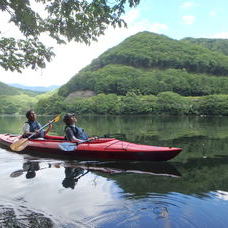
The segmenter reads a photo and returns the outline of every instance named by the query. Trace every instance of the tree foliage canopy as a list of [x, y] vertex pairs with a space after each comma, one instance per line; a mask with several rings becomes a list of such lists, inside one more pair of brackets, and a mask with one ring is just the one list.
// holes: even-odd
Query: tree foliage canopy
[[187, 43], [190, 43], [199, 45], [207, 48], [213, 51], [216, 51], [221, 53], [225, 55], [228, 55], [228, 39], [217, 39], [199, 38], [195, 38], [187, 37], [189, 38], [185, 38], [181, 40]]
[[[47, 61], [50, 61], [54, 54], [52, 48], [45, 46], [40, 40], [40, 36], [43, 34], [47, 34], [59, 43], [65, 43], [73, 40], [79, 42], [90, 44], [91, 41], [96, 40], [98, 36], [102, 35], [109, 25], [114, 26], [126, 26], [126, 24], [121, 17], [125, 12], [126, 3], [130, 7], [134, 7], [138, 5], [141, 0], [117, 0], [113, 1], [101, 0], [45, 0], [0, 0], [0, 10], [10, 16], [9, 22], [14, 23], [18, 28], [25, 38], [17, 40], [15, 37], [5, 37], [0, 33], [0, 66], [7, 70], [22, 72], [20, 71], [27, 67], [31, 67], [33, 69], [45, 67]], [[44, 12], [37, 11], [36, 4], [41, 3], [44, 10]]]

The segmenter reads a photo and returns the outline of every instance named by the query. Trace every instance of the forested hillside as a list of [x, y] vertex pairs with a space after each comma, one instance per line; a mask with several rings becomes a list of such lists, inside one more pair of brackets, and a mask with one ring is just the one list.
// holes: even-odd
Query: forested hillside
[[198, 45], [193, 44], [172, 39], [165, 36], [147, 32], [141, 32], [127, 39], [117, 46], [103, 53], [100, 57], [93, 61], [91, 65], [85, 69], [95, 70], [109, 64], [122, 64], [137, 67], [166, 69], [171, 68], [180, 69], [185, 68], [188, 72], [202, 73], [206, 73], [218, 75], [228, 75], [228, 58], [220, 53], [212, 51]]
[[199, 38], [184, 38], [183, 41], [187, 43], [190, 43], [202, 46], [209, 49], [213, 51], [216, 51], [221, 53], [225, 55], [228, 55], [228, 40], [226, 39], [217, 39]]
[[142, 32], [128, 38], [117, 46], [110, 49], [105, 52], [74, 76], [53, 95], [49, 96], [44, 95], [39, 101], [35, 107], [37, 112], [49, 114], [64, 112], [112, 114], [138, 114], [151, 113], [155, 114], [160, 113], [183, 114], [210, 115], [228, 115], [228, 55], [228, 47], [226, 47], [227, 40], [216, 40], [194, 39], [188, 38], [178, 41], [165, 36], [147, 32]]
[[218, 52], [212, 51], [207, 48], [184, 41], [173, 40], [165, 36], [147, 32], [142, 32], [130, 37], [117, 46], [108, 50], [96, 59], [88, 66], [76, 75], [65, 85], [59, 89], [59, 96], [67, 96], [71, 93], [77, 90], [92, 90], [98, 93], [115, 93], [123, 96], [128, 90], [137, 89], [143, 94], [155, 94], [165, 91], [173, 91], [186, 96], [204, 95], [227, 92], [228, 84], [227, 76], [228, 74], [228, 57]]
[[[117, 46], [110, 49], [105, 52], [77, 74], [67, 83], [59, 89], [58, 94], [46, 99], [42, 99], [38, 102], [36, 107], [38, 111], [49, 114], [69, 111], [78, 113], [123, 114], [161, 113], [180, 114], [213, 115], [228, 115], [228, 55], [228, 47], [226, 47], [227, 40], [215, 40], [195, 39], [188, 38], [178, 41], [165, 36], [147, 32], [142, 32], [128, 38]], [[74, 96], [83, 92], [90, 91], [97, 95], [89, 98]]]
[[34, 91], [21, 89], [10, 86], [7, 85], [1, 82], [0, 83], [0, 114], [13, 114], [17, 113], [20, 114], [24, 114], [28, 109], [33, 108], [40, 98], [44, 97], [48, 97], [48, 94], [41, 94], [40, 92], [36, 92]]

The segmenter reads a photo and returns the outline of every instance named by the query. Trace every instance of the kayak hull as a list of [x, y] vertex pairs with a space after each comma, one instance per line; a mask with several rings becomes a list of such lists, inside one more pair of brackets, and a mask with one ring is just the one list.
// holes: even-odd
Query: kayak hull
[[[50, 155], [63, 155], [72, 158], [88, 158], [103, 159], [126, 160], [137, 160], [160, 161], [166, 161], [172, 159], [180, 153], [182, 149], [173, 147], [164, 147], [145, 145], [132, 143], [125, 141], [118, 140], [114, 138], [101, 138], [97, 139], [74, 146], [66, 150], [64, 146], [75, 145], [74, 143], [65, 140], [64, 137], [58, 136], [46, 136], [45, 139], [35, 139], [29, 140], [29, 144], [27, 146], [22, 152], [35, 152]], [[10, 148], [10, 145], [20, 139], [20, 136], [17, 136], [9, 134], [0, 134], [0, 144]]]

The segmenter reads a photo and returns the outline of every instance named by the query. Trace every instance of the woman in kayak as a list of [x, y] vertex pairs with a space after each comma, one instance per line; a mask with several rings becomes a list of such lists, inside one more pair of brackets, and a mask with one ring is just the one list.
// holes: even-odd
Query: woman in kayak
[[36, 114], [33, 110], [30, 110], [26, 112], [26, 118], [29, 120], [24, 124], [23, 129], [23, 133], [22, 137], [25, 138], [29, 137], [30, 135], [34, 134], [35, 131], [37, 133], [31, 138], [44, 138], [45, 135], [52, 129], [52, 125], [50, 124], [46, 130], [38, 130], [41, 128], [41, 124], [35, 119], [37, 119], [37, 115]]
[[75, 114], [71, 113], [67, 113], [66, 115], [65, 113], [63, 120], [66, 125], [65, 128], [65, 138], [70, 141], [75, 141], [82, 142], [86, 140], [88, 140], [88, 136], [84, 130], [84, 129], [81, 128], [76, 126], [77, 120]]

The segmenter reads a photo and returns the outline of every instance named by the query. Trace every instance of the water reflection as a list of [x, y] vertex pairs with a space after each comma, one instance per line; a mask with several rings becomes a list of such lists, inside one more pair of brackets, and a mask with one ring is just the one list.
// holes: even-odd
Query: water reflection
[[[228, 160], [223, 157], [218, 157], [213, 163], [213, 159], [195, 159], [184, 164], [180, 163], [122, 162], [112, 161], [108, 162], [96, 161], [61, 161], [37, 159], [31, 157], [25, 159], [21, 165], [23, 173], [17, 178], [11, 179], [14, 183], [18, 179], [17, 186], [24, 185], [29, 190], [21, 189], [17, 194], [23, 195], [22, 199], [30, 202], [33, 207], [39, 202], [37, 207], [42, 207], [45, 201], [45, 206], [61, 216], [62, 226], [58, 227], [64, 227], [64, 220], [62, 216], [68, 219], [77, 214], [77, 220], [72, 220], [74, 224], [82, 224], [89, 227], [99, 227], [104, 225], [110, 227], [120, 226], [127, 227], [137, 224], [136, 227], [143, 225], [146, 227], [162, 227], [164, 226], [179, 227], [184, 224], [185, 227], [203, 227], [205, 224], [201, 221], [208, 220], [212, 225], [219, 224], [221, 228], [226, 223], [218, 220], [218, 215], [213, 222], [208, 213], [210, 210], [208, 206], [211, 201], [216, 210], [224, 208], [221, 213], [225, 212], [226, 204], [222, 205], [215, 201], [215, 197], [218, 200], [224, 200], [225, 191], [224, 186], [220, 188], [220, 182], [227, 177], [220, 174], [224, 171], [219, 164], [222, 159], [225, 166]], [[30, 172], [35, 172], [36, 174], [32, 181], [26, 178], [26, 174]], [[215, 191], [214, 196], [206, 193], [217, 188], [222, 191]], [[211, 170], [207, 173], [205, 172], [208, 165]], [[179, 178], [172, 178], [172, 176], [179, 174]], [[39, 189], [35, 189], [36, 183], [39, 183]], [[217, 175], [211, 175], [217, 170]], [[95, 196], [90, 195], [95, 191]], [[206, 185], [203, 179], [208, 182]], [[83, 211], [82, 215], [79, 211]], [[47, 196], [44, 197], [45, 192]]]
[[169, 163], [165, 162], [136, 162], [128, 161], [130, 162], [112, 161], [96, 161], [92, 162], [84, 161], [65, 161], [43, 164], [45, 163], [40, 161], [34, 160], [28, 160], [22, 164], [23, 169], [14, 171], [10, 175], [10, 177], [18, 177], [24, 174], [26, 179], [30, 179], [36, 177], [36, 172], [44, 169], [51, 168], [64, 168], [65, 177], [63, 181], [62, 180], [62, 185], [66, 188], [70, 188], [74, 189], [75, 185], [81, 177], [85, 176], [88, 172], [102, 173], [110, 175], [115, 174], [115, 175], [120, 174], [138, 174], [158, 176], [173, 177], [181, 177], [180, 173], [174, 166]]
[[[227, 213], [228, 207], [228, 158], [227, 154], [228, 148], [228, 117], [159, 117], [147, 116], [127, 117], [83, 116], [80, 121], [80, 125], [87, 129], [90, 135], [102, 135], [114, 133], [125, 134], [128, 141], [153, 145], [175, 145], [183, 148], [182, 153], [167, 163], [139, 162], [101, 161], [70, 161], [66, 159], [58, 158], [31, 157], [10, 152], [0, 148], [0, 180], [2, 184], [0, 190], [0, 205], [6, 205], [4, 209], [9, 205], [19, 205], [24, 208], [30, 208], [47, 215], [57, 222], [57, 227], [197, 227], [227, 227], [228, 221]], [[1, 133], [19, 133], [23, 119], [14, 117], [4, 118], [0, 117]], [[56, 123], [53, 134], [59, 135], [63, 134], [62, 124]], [[34, 177], [29, 179], [25, 178], [28, 172], [33, 173]], [[66, 189], [63, 184], [65, 179], [70, 179]], [[46, 123], [49, 118], [44, 117], [40, 122]]]
[[[18, 177], [25, 173], [25, 175], [26, 179], [30, 179], [35, 177], [36, 175], [36, 171], [37, 171], [41, 169], [39, 163], [40, 162], [34, 161], [25, 161], [27, 162], [23, 163], [23, 169], [21, 170], [17, 170], [11, 173], [10, 176], [11, 177]], [[51, 164], [48, 164], [48, 167], [45, 168], [51, 168]], [[44, 169], [43, 167], [42, 169]]]
[[27, 179], [34, 178], [36, 175], [36, 171], [40, 170], [39, 162], [33, 162], [27, 161], [29, 162], [25, 162], [23, 165], [23, 170], [27, 172], [25, 176], [26, 176]]
[[65, 177], [62, 183], [63, 187], [67, 188], [71, 188], [74, 189], [76, 184], [77, 184], [78, 180], [89, 172], [89, 170], [84, 170], [83, 168], [79, 167], [75, 168], [69, 167], [65, 167]]
[[153, 213], [157, 215], [157, 218], [164, 218], [168, 217], [168, 211], [167, 207], [154, 207], [153, 209]]
[[[63, 178], [59, 183], [66, 188], [75, 189], [79, 180], [90, 173], [97, 176], [106, 178], [116, 182], [121, 189], [126, 193], [130, 193], [133, 197], [144, 197], [152, 192], [155, 192], [165, 194], [169, 192], [180, 192], [186, 194], [196, 194], [200, 197], [208, 197], [207, 192], [219, 190], [228, 191], [228, 182], [224, 180], [228, 179], [228, 175], [226, 172], [228, 165], [228, 157], [224, 156], [218, 156], [214, 158], [198, 158], [190, 159], [184, 163], [174, 162], [176, 163], [164, 162], [138, 162], [116, 161], [68, 161], [50, 162], [46, 163], [38, 160], [26, 160], [23, 164], [21, 170], [13, 171], [10, 175], [10, 177], [14, 177], [23, 176], [27, 179], [35, 178], [38, 172], [44, 172], [41, 170], [52, 169], [59, 169], [62, 173]], [[162, 176], [165, 179], [161, 179]]]

